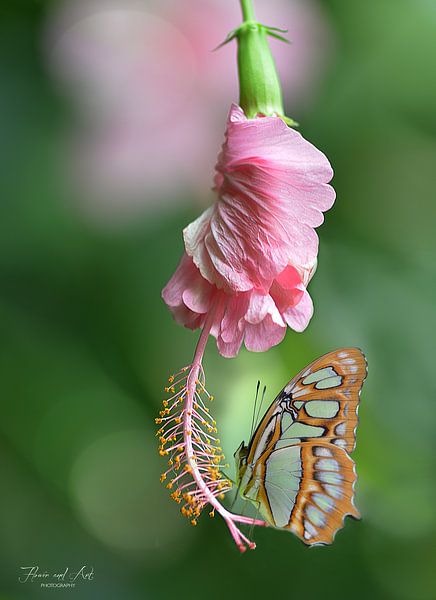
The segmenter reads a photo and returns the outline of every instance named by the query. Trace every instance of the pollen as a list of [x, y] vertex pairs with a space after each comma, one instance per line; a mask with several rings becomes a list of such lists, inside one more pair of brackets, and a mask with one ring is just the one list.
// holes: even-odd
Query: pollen
[[228, 480], [220, 473], [221, 463], [224, 458], [219, 442], [209, 435], [217, 433], [216, 421], [212, 417], [209, 410], [204, 404], [205, 399], [213, 399], [206, 390], [204, 384], [204, 373], [201, 369], [193, 392], [188, 386], [189, 366], [168, 378], [169, 385], [164, 390], [170, 396], [162, 400], [163, 407], [155, 421], [160, 426], [156, 434], [160, 443], [158, 451], [161, 456], [167, 456], [167, 470], [159, 476], [162, 483], [167, 480], [166, 487], [170, 492], [170, 498], [180, 506], [180, 511], [195, 527], [204, 508], [210, 506], [208, 513], [212, 518], [215, 514], [214, 497], [222, 498], [231, 486]]

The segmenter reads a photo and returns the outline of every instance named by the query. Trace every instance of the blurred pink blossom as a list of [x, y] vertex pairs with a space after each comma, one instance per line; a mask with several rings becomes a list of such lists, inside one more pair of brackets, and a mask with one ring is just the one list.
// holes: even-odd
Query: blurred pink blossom
[[214, 313], [211, 332], [217, 339], [218, 350], [226, 357], [237, 355], [243, 341], [249, 350], [264, 351], [281, 342], [288, 326], [297, 331], [305, 330], [313, 312], [313, 305], [306, 288], [315, 270], [318, 250], [318, 238], [314, 228], [323, 223], [323, 213], [333, 205], [335, 193], [329, 182], [333, 175], [328, 159], [297, 132], [289, 127], [278, 117], [262, 117], [248, 120], [238, 105], [233, 105], [228, 119], [226, 139], [218, 160], [215, 182], [218, 201], [184, 230], [185, 253], [175, 273], [163, 291], [163, 297], [178, 322], [192, 329], [202, 328], [207, 318]]
[[[236, 46], [229, 45], [216, 52], [211, 52], [240, 21], [239, 7], [236, 1], [190, 0], [183, 2], [175, 0], [76, 0], [62, 2], [53, 14], [47, 29], [46, 45], [50, 68], [70, 99], [76, 115], [67, 146], [67, 160], [76, 188], [81, 189], [82, 207], [88, 216], [105, 221], [125, 219], [135, 215], [143, 207], [161, 209], [184, 196], [204, 199], [211, 180], [214, 151], [221, 139], [220, 124], [229, 99], [237, 99]], [[259, 2], [257, 8], [258, 19], [269, 25], [288, 28], [291, 46], [272, 39], [273, 51], [292, 115], [299, 104], [306, 103], [323, 70], [330, 45], [328, 24], [317, 0], [269, 0], [266, 7]]]

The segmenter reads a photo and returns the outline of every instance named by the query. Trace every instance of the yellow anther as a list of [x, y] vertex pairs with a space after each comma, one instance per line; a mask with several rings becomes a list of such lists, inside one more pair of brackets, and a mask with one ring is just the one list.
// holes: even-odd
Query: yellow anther
[[194, 526], [198, 525], [197, 524], [197, 521], [194, 519], [191, 520], [191, 525]]
[[166, 474], [164, 473], [162, 473], [160, 477], [160, 482], [162, 483], [166, 478]]
[[209, 515], [212, 519], [215, 515], [215, 509], [211, 510], [209, 513]]
[[155, 421], [156, 424], [160, 424], [162, 423], [162, 419], [160, 418], [156, 418]]

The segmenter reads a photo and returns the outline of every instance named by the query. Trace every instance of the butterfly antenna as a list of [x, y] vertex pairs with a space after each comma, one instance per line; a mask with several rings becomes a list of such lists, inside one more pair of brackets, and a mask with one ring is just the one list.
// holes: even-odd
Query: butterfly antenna
[[252, 417], [251, 430], [249, 440], [252, 437], [256, 420], [256, 409], [258, 400], [260, 385], [260, 380], [257, 381], [255, 400]]
[[[264, 386], [263, 389], [262, 394], [261, 401], [259, 405], [256, 417], [256, 424], [259, 420], [259, 418], [263, 404], [266, 392], [266, 386]], [[251, 437], [250, 438], [251, 440]]]

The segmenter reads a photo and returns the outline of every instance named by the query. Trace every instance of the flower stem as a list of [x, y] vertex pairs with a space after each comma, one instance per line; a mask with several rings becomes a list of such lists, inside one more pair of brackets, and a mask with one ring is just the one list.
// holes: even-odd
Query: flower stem
[[240, 0], [240, 1], [242, 12], [244, 22], [249, 21], [254, 21], [255, 19], [254, 10], [252, 2], [252, 0]]

